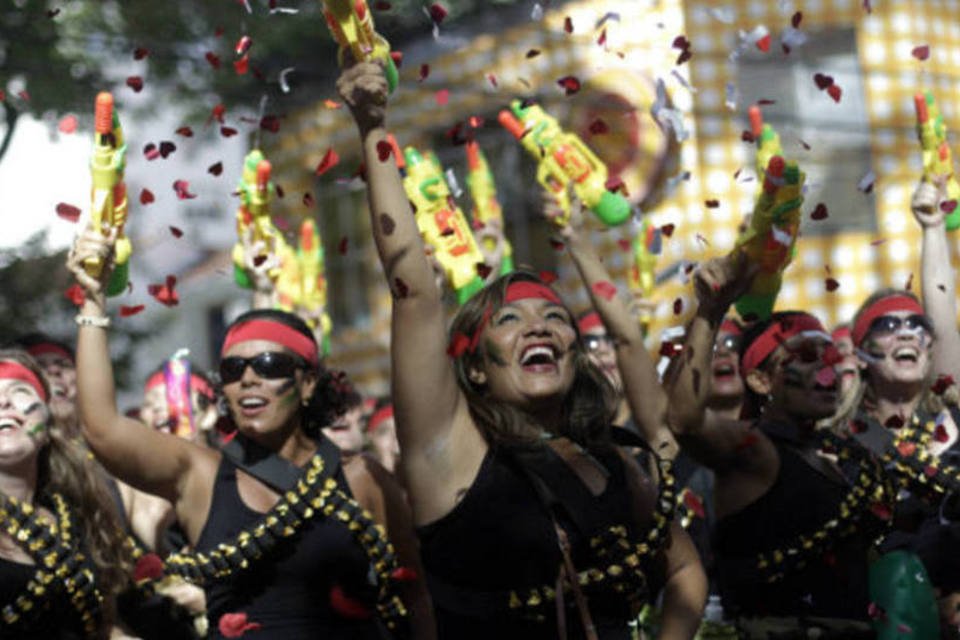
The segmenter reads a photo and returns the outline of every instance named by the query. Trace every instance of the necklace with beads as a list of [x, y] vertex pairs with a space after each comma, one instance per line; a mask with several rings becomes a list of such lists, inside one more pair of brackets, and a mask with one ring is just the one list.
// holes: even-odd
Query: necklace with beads
[[960, 468], [942, 463], [939, 456], [930, 453], [929, 446], [936, 434], [938, 425], [936, 419], [923, 419], [915, 412], [909, 423], [898, 429], [892, 430], [893, 438], [882, 454], [882, 461], [892, 470], [900, 487], [906, 489], [917, 486], [943, 494], [960, 490]]
[[25, 626], [49, 609], [51, 591], [62, 589], [81, 619], [85, 632], [91, 637], [95, 635], [100, 623], [102, 597], [97, 586], [92, 562], [80, 549], [80, 542], [73, 534], [76, 524], [65, 499], [57, 492], [50, 495], [55, 511], [56, 524], [43, 519], [35, 507], [8, 496], [0, 496], [0, 527], [30, 555], [37, 568], [22, 594], [0, 609], [0, 619], [6, 627]]

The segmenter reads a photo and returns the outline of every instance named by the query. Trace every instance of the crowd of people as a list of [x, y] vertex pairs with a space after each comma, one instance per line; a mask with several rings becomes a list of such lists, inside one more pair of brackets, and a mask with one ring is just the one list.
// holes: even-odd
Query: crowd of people
[[[758, 268], [738, 252], [702, 263], [693, 274], [697, 308], [662, 377], [648, 349], [634, 303], [606, 290], [611, 278], [585, 232], [580, 202], [557, 231], [593, 305], [579, 315], [534, 271], [493, 272], [485, 286], [458, 309], [450, 326], [434, 263], [426, 252], [386, 138], [387, 84], [380, 65], [362, 62], [345, 70], [337, 87], [358, 126], [365, 164], [372, 232], [392, 297], [391, 398], [364, 400], [343, 376], [325, 367], [314, 331], [296, 314], [257, 308], [230, 323], [213, 376], [179, 356], [159, 367], [145, 383], [142, 406], [130, 416], [117, 408], [105, 291], [109, 267], [94, 276], [83, 266], [93, 257], [110, 266], [115, 236], [90, 228], [78, 235], [67, 264], [85, 294], [77, 319], [76, 349], [45, 335], [28, 334], [0, 353], [0, 632], [3, 638], [195, 638], [567, 638], [598, 639], [715, 637], [701, 627], [709, 593], [715, 632], [746, 638], [955, 638], [960, 624], [960, 407], [960, 336], [956, 328], [956, 294], [944, 224], [943, 184], [919, 183], [911, 207], [922, 232], [922, 299], [907, 290], [884, 289], [871, 296], [848, 323], [831, 330], [806, 311], [786, 310], [754, 322], [732, 316], [730, 307], [749, 287]], [[182, 382], [180, 406], [170, 399]], [[270, 288], [260, 272], [250, 279]]]

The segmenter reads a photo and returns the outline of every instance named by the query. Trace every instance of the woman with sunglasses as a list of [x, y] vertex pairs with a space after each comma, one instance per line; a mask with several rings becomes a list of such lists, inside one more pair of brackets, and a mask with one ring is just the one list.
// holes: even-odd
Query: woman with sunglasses
[[0, 350], [0, 638], [51, 639], [106, 638], [115, 619], [115, 596], [128, 582], [127, 573], [133, 566], [111, 501], [84, 452], [54, 427], [53, 399], [48, 382], [35, 360], [20, 350]]
[[[106, 468], [124, 482], [170, 501], [195, 553], [176, 554], [166, 561], [166, 571], [205, 586], [211, 628], [226, 637], [248, 627], [264, 638], [384, 638], [404, 628], [407, 606], [416, 637], [432, 638], [432, 620], [404, 502], [391, 476], [367, 456], [340, 460], [336, 447], [321, 437], [319, 428], [331, 420], [339, 406], [338, 380], [321, 366], [317, 345], [309, 328], [298, 318], [280, 311], [262, 310], [245, 313], [230, 325], [221, 352], [220, 372], [222, 392], [238, 436], [221, 452], [155, 431], [117, 412], [106, 330], [108, 326], [103, 289], [112, 261], [112, 238], [87, 229], [76, 241], [67, 264], [86, 293], [78, 319], [78, 374], [80, 408], [87, 442]], [[94, 256], [107, 266], [96, 279], [87, 273], [83, 262]]]
[[923, 306], [910, 291], [888, 289], [873, 294], [861, 307], [853, 319], [851, 335], [859, 361], [861, 389], [855, 418], [847, 424], [857, 440], [885, 459], [901, 491], [895, 518], [896, 530], [885, 540], [884, 549], [911, 551], [920, 557], [942, 599], [942, 621], [955, 629], [960, 620], [960, 565], [956, 551], [960, 543], [960, 455], [958, 391], [954, 382], [960, 374], [960, 336], [956, 329], [956, 289], [949, 261], [942, 188], [922, 181], [914, 195], [911, 208], [923, 232], [922, 261]]
[[[359, 64], [343, 72], [337, 87], [359, 126], [367, 172], [373, 233], [393, 298], [392, 343], [392, 399], [402, 455], [400, 464], [420, 535], [422, 553], [442, 637], [468, 640], [476, 638], [629, 638], [628, 622], [646, 600], [664, 584], [662, 637], [684, 638], [695, 634], [705, 596], [703, 574], [687, 536], [664, 515], [673, 508], [668, 495], [658, 501], [648, 478], [627, 454], [609, 443], [615, 396], [606, 378], [589, 360], [570, 311], [555, 292], [535, 274], [519, 271], [499, 278], [476, 294], [459, 309], [446, 340], [444, 307], [389, 148], [384, 122], [387, 91], [382, 69], [377, 64]], [[668, 410], [646, 352], [648, 371], [622, 371], [627, 396], [654, 400], [640, 407], [641, 431], [657, 436]], [[728, 264], [714, 262], [698, 276], [703, 303], [696, 322], [716, 326], [726, 309], [724, 299], [736, 285]], [[678, 414], [689, 420], [701, 419], [706, 386], [689, 383], [696, 375], [681, 371], [678, 376], [688, 397]], [[610, 282], [589, 274], [597, 307], [617, 303]], [[621, 347], [642, 350], [642, 339]], [[602, 268], [595, 256], [588, 269]]]
[[800, 629], [819, 629], [822, 637], [873, 638], [868, 622], [868, 550], [883, 522], [872, 514], [881, 505], [892, 503], [892, 493], [879, 466], [858, 447], [846, 446], [839, 438], [814, 430], [817, 421], [835, 413], [840, 385], [834, 366], [840, 359], [819, 320], [804, 312], [782, 312], [749, 327], [741, 338], [740, 367], [746, 385], [745, 412], [749, 421], [709, 421], [699, 429], [676, 432], [682, 448], [715, 472], [714, 497], [718, 520], [713, 543], [724, 610], [735, 614], [746, 637], [766, 637], [766, 633], [795, 633]]

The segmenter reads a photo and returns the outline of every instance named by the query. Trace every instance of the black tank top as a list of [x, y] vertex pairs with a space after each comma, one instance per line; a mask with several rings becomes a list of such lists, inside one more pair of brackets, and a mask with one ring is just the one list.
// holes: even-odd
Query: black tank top
[[757, 554], [780, 548], [800, 535], [811, 534], [836, 517], [840, 504], [851, 489], [851, 485], [815, 469], [792, 447], [794, 443], [771, 425], [759, 425], [775, 445], [780, 463], [775, 481], [766, 493], [740, 511], [722, 518], [717, 523], [713, 545], [718, 573], [718, 580], [724, 608], [736, 616], [810, 616], [866, 620], [868, 608], [868, 550], [872, 536], [858, 532], [836, 541], [829, 552], [811, 557], [803, 568], [796, 568], [777, 581], [769, 583], [754, 568]]
[[[375, 617], [367, 620], [351, 620], [340, 615], [331, 605], [331, 591], [336, 585], [349, 597], [375, 611], [375, 592], [368, 581], [369, 561], [363, 550], [353, 539], [345, 525], [318, 514], [302, 524], [299, 531], [290, 538], [279, 541], [271, 551], [244, 570], [237, 571], [224, 579], [212, 582], [206, 588], [208, 615], [212, 637], [219, 638], [218, 623], [224, 613], [246, 613], [249, 621], [263, 626], [255, 632], [247, 632], [244, 637], [283, 640], [316, 639], [373, 640], [388, 637]], [[249, 508], [242, 500], [238, 491], [235, 465], [224, 455], [217, 472], [209, 515], [196, 546], [198, 552], [208, 551], [259, 521], [264, 515]], [[339, 469], [336, 477], [338, 484], [349, 494], [349, 488]]]
[[[63, 590], [59, 588], [50, 589], [52, 596], [44, 600], [37, 600], [36, 604], [44, 609], [39, 614], [31, 616], [30, 621], [18, 624], [11, 628], [7, 626], [0, 619], [0, 638], [6, 639], [39, 640], [79, 640], [85, 638], [82, 621]], [[36, 566], [0, 559], [0, 608], [13, 602], [24, 592], [28, 583], [36, 571]]]
[[[570, 539], [573, 563], [578, 572], [604, 566], [589, 543], [613, 525], [624, 525], [632, 541], [640, 540], [631, 517], [633, 510], [622, 462], [614, 451], [593, 453], [609, 473], [606, 490], [595, 498], [567, 463], [547, 446], [524, 452], [522, 464], [516, 452], [503, 446], [490, 448], [470, 489], [450, 513], [435, 522], [419, 528], [421, 551], [438, 625], [439, 637], [461, 640], [500, 638], [557, 639], [556, 602], [530, 593], [539, 586], [556, 587], [562, 560], [551, 515], [529, 476], [531, 471], [545, 482], [564, 505], [553, 512]], [[624, 594], [615, 592], [612, 581], [601, 581], [584, 589], [601, 639], [629, 638], [627, 623], [630, 613]], [[570, 594], [566, 595], [568, 637], [581, 638], [582, 625]]]

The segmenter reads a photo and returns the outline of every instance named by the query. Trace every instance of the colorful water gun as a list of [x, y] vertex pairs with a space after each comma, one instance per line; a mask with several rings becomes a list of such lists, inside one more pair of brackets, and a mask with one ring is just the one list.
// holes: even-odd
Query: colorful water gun
[[[501, 233], [505, 232], [502, 209], [497, 197], [495, 184], [493, 176], [485, 157], [477, 142], [472, 140], [466, 143], [466, 150], [468, 166], [468, 171], [466, 180], [474, 205], [472, 217], [475, 223], [486, 224], [494, 220], [500, 223]], [[500, 272], [501, 276], [507, 274], [514, 270], [512, 246], [504, 235], [503, 241], [504, 245]], [[492, 239], [486, 239], [485, 244], [488, 251], [494, 251], [496, 242]]]
[[395, 63], [391, 55], [390, 44], [385, 38], [375, 31], [372, 15], [365, 0], [321, 0], [324, 15], [331, 33], [339, 46], [338, 61], [343, 66], [345, 52], [349, 49], [355, 61], [380, 60], [383, 65], [389, 91], [393, 92], [399, 81], [399, 74]]
[[196, 428], [192, 409], [191, 390], [191, 373], [190, 364], [185, 350], [181, 350], [164, 363], [163, 372], [170, 427], [171, 433], [179, 437], [191, 439], [195, 436]]
[[326, 310], [328, 285], [324, 267], [324, 251], [317, 225], [312, 218], [306, 218], [301, 225], [299, 245], [297, 252], [301, 284], [300, 289], [299, 305], [305, 312], [309, 324], [313, 322], [312, 328], [320, 327], [322, 334], [320, 342], [323, 355], [330, 355], [330, 336], [332, 328], [332, 322]]
[[566, 188], [572, 183], [578, 198], [608, 226], [616, 226], [626, 221], [631, 216], [631, 206], [621, 194], [610, 192], [606, 187], [608, 175], [607, 167], [577, 135], [564, 131], [555, 119], [544, 112], [540, 106], [535, 104], [524, 105], [520, 100], [513, 100], [510, 111], [504, 110], [499, 113], [499, 122], [519, 140], [531, 155], [538, 160], [537, 179], [557, 200], [564, 213], [555, 221], [561, 226], [566, 225], [570, 215], [570, 205]]
[[779, 137], [769, 124], [764, 124], [760, 108], [754, 104], [749, 111], [752, 132], [758, 145], [757, 160], [757, 174], [764, 177], [749, 225], [737, 240], [734, 248], [760, 267], [748, 292], [742, 295], [735, 305], [740, 316], [749, 320], [763, 320], [770, 317], [782, 283], [782, 274], [794, 256], [801, 218], [802, 190], [805, 177], [795, 161], [785, 162]]
[[276, 295], [275, 300], [276, 306], [282, 310], [295, 314], [301, 299], [302, 285], [301, 265], [297, 252], [285, 242], [280, 242], [279, 253], [280, 272], [276, 280], [275, 291]]
[[[656, 266], [662, 251], [662, 234], [660, 228], [652, 225], [648, 219], [644, 218], [632, 241], [632, 246], [634, 262], [628, 274], [628, 283], [631, 290], [638, 294], [644, 299], [648, 300], [652, 298], [656, 282]], [[652, 318], [650, 311], [644, 311], [640, 319], [644, 327], [648, 326]]]
[[[114, 99], [111, 93], [102, 92], [97, 95], [95, 105], [95, 125], [94, 148], [90, 163], [92, 181], [90, 226], [106, 235], [112, 228], [118, 231], [115, 246], [115, 267], [105, 290], [108, 296], [118, 295], [127, 289], [129, 262], [132, 252], [131, 242], [124, 232], [128, 211], [128, 201], [124, 179], [126, 146], [121, 125], [114, 107]], [[104, 265], [99, 257], [89, 257], [84, 262], [85, 271], [93, 277], [99, 277]]]
[[[948, 200], [960, 200], [960, 186], [954, 173], [952, 155], [947, 140], [947, 128], [942, 115], [939, 111], [932, 92], [928, 90], [923, 93], [916, 94], [914, 98], [917, 117], [917, 132], [921, 145], [924, 171], [923, 180], [933, 183], [936, 178], [947, 177], [946, 187]], [[960, 228], [960, 206], [946, 217], [946, 228], [950, 231]]]
[[[233, 250], [234, 274], [236, 283], [243, 288], [251, 288], [252, 284], [247, 273], [244, 258], [245, 251], [242, 240], [247, 229], [252, 229], [252, 242], [263, 242], [265, 254], [264, 259], [269, 255], [280, 255], [282, 237], [274, 226], [270, 216], [270, 202], [273, 185], [271, 181], [271, 165], [264, 157], [261, 151], [254, 149], [246, 156], [240, 183], [238, 188], [241, 198], [241, 203], [236, 214], [238, 241]], [[280, 273], [280, 267], [275, 267], [268, 274], [275, 283]]]
[[478, 274], [477, 265], [482, 264], [484, 260], [464, 214], [452, 197], [439, 162], [433, 154], [423, 155], [414, 147], [406, 147], [402, 156], [395, 153], [406, 193], [415, 207], [415, 219], [424, 242], [435, 247], [437, 259], [443, 269], [448, 282], [462, 304], [483, 287], [483, 281]]

